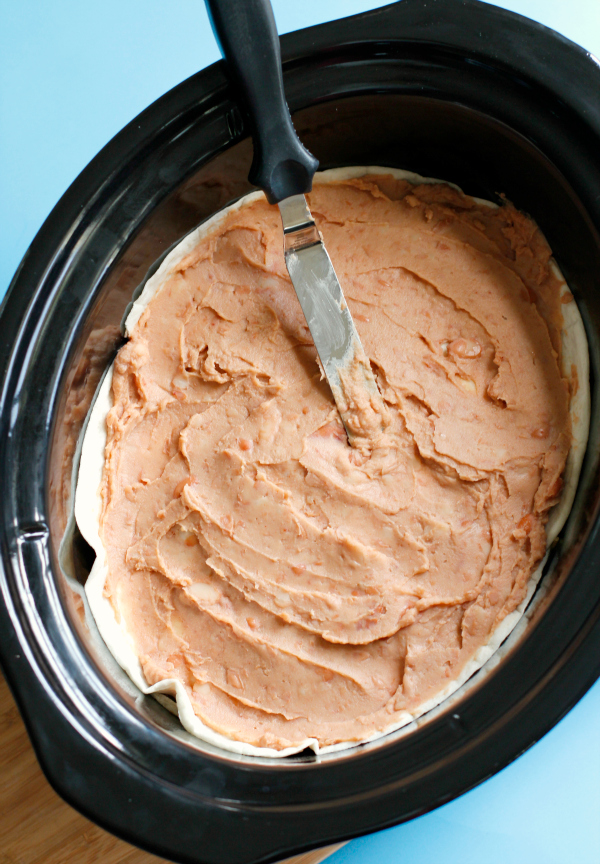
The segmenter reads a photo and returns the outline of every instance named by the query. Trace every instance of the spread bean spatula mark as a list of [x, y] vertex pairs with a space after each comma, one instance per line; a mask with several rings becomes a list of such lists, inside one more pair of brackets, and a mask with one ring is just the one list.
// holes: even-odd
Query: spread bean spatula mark
[[251, 123], [254, 147], [254, 157], [249, 176], [250, 182], [262, 189], [270, 204], [278, 204], [283, 222], [286, 265], [351, 445], [363, 448], [378, 443], [388, 422], [388, 413], [343, 294], [339, 281], [308, 206], [305, 193], [310, 192], [318, 161], [304, 148], [295, 131], [284, 95], [279, 40], [270, 0], [206, 0], [214, 31], [228, 66], [231, 78]]

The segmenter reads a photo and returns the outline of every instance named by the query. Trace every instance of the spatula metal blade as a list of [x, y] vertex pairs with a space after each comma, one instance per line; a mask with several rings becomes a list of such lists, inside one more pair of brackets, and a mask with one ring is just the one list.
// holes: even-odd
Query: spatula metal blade
[[286, 266], [304, 314], [332, 393], [351, 444], [362, 442], [367, 432], [377, 426], [377, 414], [382, 422], [387, 413], [368, 359], [365, 353], [333, 265], [309, 209], [304, 194], [282, 200], [279, 205], [284, 229], [284, 246]]

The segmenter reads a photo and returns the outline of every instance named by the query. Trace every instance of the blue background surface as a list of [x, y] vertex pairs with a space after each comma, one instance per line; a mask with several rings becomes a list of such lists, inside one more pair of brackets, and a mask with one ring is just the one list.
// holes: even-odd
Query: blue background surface
[[[0, 298], [39, 227], [64, 191], [95, 154], [122, 127], [160, 95], [219, 56], [201, 0], [2, 0], [0, 38]], [[459, 799], [413, 822], [354, 841], [330, 858], [331, 864], [366, 864], [401, 861], [420, 864], [600, 864], [600, 681], [552, 732], [504, 771]], [[496, 4], [543, 22], [600, 56], [600, 0], [513, 0]], [[273, 0], [280, 33], [383, 5], [369, 0]]]

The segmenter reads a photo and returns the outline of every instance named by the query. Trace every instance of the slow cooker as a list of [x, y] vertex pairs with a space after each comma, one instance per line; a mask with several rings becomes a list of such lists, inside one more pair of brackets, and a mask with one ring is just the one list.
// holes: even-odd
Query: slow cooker
[[598, 396], [600, 309], [600, 65], [594, 57], [544, 26], [475, 0], [405, 0], [382, 9], [282, 36], [285, 88], [299, 136], [325, 167], [356, 164], [400, 167], [455, 182], [470, 194], [493, 200], [503, 195], [534, 217], [546, 235], [582, 311], [590, 347], [592, 402], [591, 436], [575, 503], [524, 624], [509, 637], [501, 657], [453, 697], [408, 729], [344, 753], [267, 761], [223, 752], [186, 735], [170, 712], [134, 688], [107, 653], [85, 612], [80, 589], [91, 566], [90, 551], [70, 520], [71, 490], [81, 430], [98, 381], [121, 342], [120, 321], [134, 291], [154, 261], [191, 228], [246, 191], [251, 152], [247, 126], [220, 62], [191, 77], [158, 100], [120, 132], [79, 176], [49, 216], [23, 260], [2, 307], [0, 363], [1, 568], [0, 657], [42, 767], [55, 789], [78, 810], [113, 833], [158, 855], [188, 864], [246, 864], [269, 861], [403, 822], [453, 799], [502, 768], [547, 732], [589, 688], [600, 672], [600, 576], [598, 450], [600, 427]]

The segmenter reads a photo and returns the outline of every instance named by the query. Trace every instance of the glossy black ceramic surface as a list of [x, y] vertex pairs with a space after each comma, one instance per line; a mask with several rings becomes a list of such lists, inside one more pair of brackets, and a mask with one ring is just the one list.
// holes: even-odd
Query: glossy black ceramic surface
[[[194, 225], [245, 191], [251, 149], [221, 62], [190, 78], [156, 102], [112, 140], [78, 178], [48, 218], [25, 257], [2, 308], [0, 351], [0, 554], [1, 558], [0, 651], [2, 664], [47, 777], [64, 798], [105, 828], [159, 855], [179, 862], [222, 864], [268, 861], [408, 820], [455, 797], [496, 772], [542, 736], [580, 698], [600, 673], [600, 548], [598, 544], [598, 391], [600, 315], [600, 66], [586, 52], [541, 25], [473, 0], [405, 0], [379, 10], [282, 37], [286, 93], [300, 137], [325, 167], [344, 164], [387, 164], [454, 181], [471, 194], [493, 199], [501, 192], [539, 221], [578, 300], [588, 330], [592, 368], [592, 431], [575, 508], [552, 558], [545, 599], [503, 661], [465, 695], [410, 732], [334, 757], [266, 761], [239, 758], [171, 736], [167, 712], [120, 679], [80, 617], [81, 603], [57, 561], [65, 517], [63, 501], [74, 456], [74, 445], [93, 390], [95, 369], [108, 362], [119, 342], [119, 322], [131, 294], [153, 260]], [[84, 545], [74, 543], [70, 574], [82, 582], [90, 565]]]

